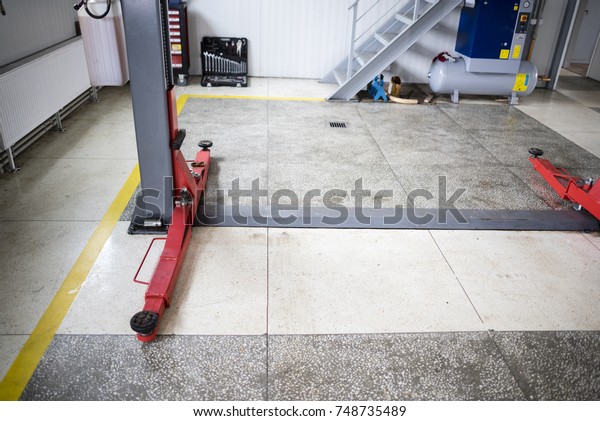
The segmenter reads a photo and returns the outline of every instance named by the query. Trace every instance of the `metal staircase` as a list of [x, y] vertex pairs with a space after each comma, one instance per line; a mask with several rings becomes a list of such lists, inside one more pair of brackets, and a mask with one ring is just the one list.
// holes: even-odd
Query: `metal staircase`
[[375, 1], [359, 18], [358, 13], [359, 0], [355, 0], [349, 8], [353, 14], [350, 48], [348, 58], [342, 62], [322, 80], [325, 82], [338, 83], [339, 88], [328, 100], [350, 100], [376, 76], [383, 72], [426, 33], [457, 7], [464, 4], [466, 0], [399, 0], [387, 11], [357, 37], [356, 32], [357, 27], [369, 19], [373, 20], [372, 13], [381, 0]]

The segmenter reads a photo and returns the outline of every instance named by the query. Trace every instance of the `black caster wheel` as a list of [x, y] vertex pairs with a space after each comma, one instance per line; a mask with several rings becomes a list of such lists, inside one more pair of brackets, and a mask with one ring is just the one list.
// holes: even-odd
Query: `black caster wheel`
[[529, 152], [533, 157], [540, 157], [544, 155], [544, 153], [541, 149], [537, 148], [531, 148], [530, 147]]
[[149, 335], [157, 327], [158, 323], [158, 314], [148, 311], [140, 311], [133, 316], [130, 321], [130, 325], [133, 331], [141, 335]]
[[198, 143], [198, 146], [202, 148], [203, 151], [207, 151], [213, 146], [213, 142], [208, 140], [203, 140]]

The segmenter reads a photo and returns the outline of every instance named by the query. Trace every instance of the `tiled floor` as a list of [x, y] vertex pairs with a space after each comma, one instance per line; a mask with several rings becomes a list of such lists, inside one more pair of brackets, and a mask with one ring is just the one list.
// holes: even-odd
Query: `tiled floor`
[[[149, 344], [138, 343], [128, 327], [129, 317], [142, 306], [144, 287], [131, 281], [151, 239], [126, 235], [127, 221], [119, 222], [102, 251], [51, 344], [21, 398], [41, 400], [142, 400], [447, 399], [589, 399], [600, 400], [600, 317], [596, 308], [600, 297], [600, 236], [596, 233], [465, 231], [360, 230], [197, 227], [171, 308], [167, 310], [158, 340]], [[24, 169], [15, 175], [0, 174], [0, 285], [3, 291], [0, 318], [0, 377], [4, 375], [83, 247], [136, 163], [135, 149], [127, 89], [107, 88], [100, 92], [104, 102], [88, 105], [64, 122], [69, 132], [49, 135], [17, 159]], [[518, 109], [536, 119], [540, 134], [547, 127], [600, 157], [600, 114], [591, 110], [596, 97], [571, 86], [567, 93], [539, 91], [522, 101]], [[253, 79], [249, 89], [200, 88], [193, 82], [178, 93], [302, 97], [325, 96], [332, 87], [312, 81]], [[487, 128], [458, 113], [471, 107], [467, 102], [432, 115], [398, 114], [398, 125], [407, 126], [417, 118], [460, 122], [494, 153], [512, 159]], [[236, 139], [255, 145], [265, 143], [263, 121], [246, 121], [244, 113], [227, 117], [223, 122], [237, 121], [224, 143], [225, 159], [243, 159], [253, 148], [236, 148]], [[253, 112], [272, 109], [269, 119], [292, 124], [300, 118], [288, 102], [247, 101]], [[323, 121], [343, 113], [356, 113], [356, 107], [321, 103], [313, 108], [313, 117]], [[206, 104], [191, 100], [181, 121], [193, 122]], [[521, 123], [513, 118], [518, 112], [498, 106], [504, 111], [497, 127]], [[375, 119], [385, 119], [386, 109], [377, 104], [360, 109]], [[221, 121], [199, 122], [207, 134], [220, 130]], [[246, 177], [261, 177], [261, 170], [248, 164]], [[403, 156], [397, 155], [398, 172], [407, 166]], [[142, 276], [147, 276], [154, 258], [150, 258]], [[298, 154], [299, 165], [313, 165]], [[539, 141], [551, 142], [548, 136], [540, 135]], [[276, 129], [267, 136], [282, 136]]]

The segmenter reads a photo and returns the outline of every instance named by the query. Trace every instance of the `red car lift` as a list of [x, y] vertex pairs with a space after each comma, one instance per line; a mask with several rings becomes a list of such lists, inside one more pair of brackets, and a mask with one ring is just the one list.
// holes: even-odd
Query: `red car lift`
[[[131, 93], [138, 157], [141, 179], [141, 191], [138, 198], [129, 230], [130, 234], [161, 234], [168, 230], [163, 251], [145, 294], [144, 308], [130, 319], [130, 325], [140, 341], [148, 342], [154, 339], [163, 313], [169, 305], [192, 234], [192, 228], [201, 196], [205, 188], [210, 164], [210, 141], [200, 141], [200, 150], [193, 161], [187, 161], [180, 150], [185, 137], [185, 130], [179, 130], [170, 43], [168, 0], [137, 0], [121, 2], [126, 41]], [[88, 7], [88, 0], [81, 0], [74, 8], [84, 8], [92, 18], [101, 19], [109, 15], [111, 8], [111, 0], [106, 0], [106, 8], [102, 14], [94, 15]]]
[[573, 176], [563, 168], [558, 168], [551, 164], [548, 160], [540, 158], [543, 154], [543, 150], [536, 148], [531, 148], [528, 152], [532, 155], [529, 159], [533, 165], [534, 169], [540, 173], [561, 198], [575, 203], [578, 210], [582, 208], [586, 210], [597, 219], [600, 220], [600, 184], [595, 184], [592, 178], [586, 180]]
[[161, 317], [165, 310], [170, 304], [171, 298], [192, 234], [192, 227], [197, 210], [200, 198], [205, 188], [210, 164], [210, 149], [212, 142], [208, 141], [202, 141], [198, 144], [202, 149], [197, 154], [195, 160], [191, 161], [191, 169], [182, 153], [179, 149], [185, 137], [185, 131], [178, 129], [175, 92], [172, 87], [167, 91], [169, 111], [169, 122], [171, 130], [172, 162], [173, 160], [175, 205], [164, 248], [145, 295], [145, 304], [142, 311], [138, 312], [131, 318], [130, 326], [137, 334], [137, 338], [143, 342], [152, 341], [156, 336], [158, 327]]

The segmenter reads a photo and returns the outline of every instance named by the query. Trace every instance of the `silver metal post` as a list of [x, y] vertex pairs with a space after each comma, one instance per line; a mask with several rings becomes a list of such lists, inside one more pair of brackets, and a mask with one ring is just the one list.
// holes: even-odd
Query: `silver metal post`
[[415, 22], [419, 17], [418, 10], [419, 12], [419, 0], [415, 0], [413, 15], [413, 22]]
[[94, 86], [92, 86], [91, 91], [91, 98], [92, 102], [98, 102], [100, 101], [98, 97], [98, 91], [96, 87]]
[[55, 130], [62, 133], [66, 131], [63, 127], [61, 118], [60, 111], [57, 111], [55, 115], [56, 119], [56, 121]]
[[359, 0], [356, 0], [349, 8], [348, 10], [353, 9], [352, 27], [350, 45], [350, 49], [348, 58], [347, 75], [347, 81], [352, 77], [353, 64], [355, 49], [355, 41], [357, 20], [357, 16]]
[[18, 171], [20, 168], [16, 166], [12, 149], [12, 147], [7, 148], [8, 167], [8, 171], [13, 173]]

